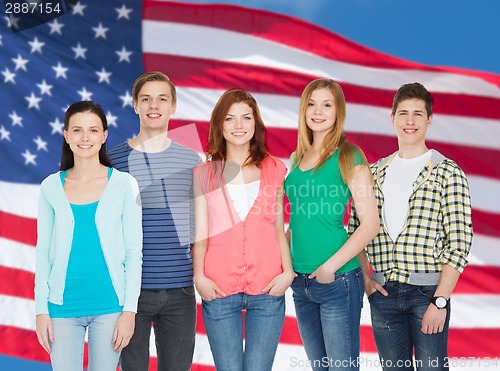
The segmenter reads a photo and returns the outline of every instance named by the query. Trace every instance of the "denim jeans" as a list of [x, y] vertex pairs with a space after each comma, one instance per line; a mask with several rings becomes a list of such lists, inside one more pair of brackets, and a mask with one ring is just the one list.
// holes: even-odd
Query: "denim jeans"
[[54, 343], [52, 343], [51, 362], [54, 371], [74, 371], [83, 370], [84, 348], [86, 330], [88, 329], [88, 356], [89, 360], [88, 371], [115, 371], [119, 360], [120, 353], [113, 350], [114, 346], [112, 339], [116, 323], [122, 312], [112, 314], [93, 316], [66, 318], [52, 318], [53, 331], [54, 335]]
[[196, 330], [196, 303], [194, 286], [184, 288], [159, 290], [141, 290], [135, 324], [135, 332], [128, 346], [123, 349], [120, 361], [120, 367], [122, 371], [144, 371], [149, 369], [149, 348], [151, 329], [153, 323], [157, 353], [157, 371], [186, 371], [190, 369], [194, 350]]
[[[447, 355], [447, 348], [448, 330], [451, 306], [443, 310], [447, 310], [446, 320], [443, 332], [434, 334], [424, 334], [421, 330], [422, 318], [430, 303], [437, 286], [419, 286], [393, 282], [388, 282], [384, 286], [389, 295], [385, 297], [377, 291], [367, 297], [370, 303], [373, 331], [381, 362], [384, 370], [414, 370], [414, 366], [418, 370], [448, 370], [444, 365]], [[411, 359], [414, 351], [415, 362]]]
[[[202, 312], [207, 335], [217, 371], [271, 371], [280, 336], [284, 324], [285, 306], [284, 296], [276, 297], [268, 294], [250, 295], [243, 293], [239, 293], [223, 298], [219, 298], [209, 301], [202, 301]], [[243, 322], [246, 336], [245, 344], [243, 346]], [[243, 321], [242, 310], [247, 310]]]
[[298, 274], [292, 284], [293, 296], [300, 335], [308, 358], [313, 370], [359, 370], [358, 360], [360, 349], [360, 323], [361, 309], [363, 304], [364, 284], [361, 268], [345, 273], [337, 273], [334, 282], [327, 284], [321, 284], [315, 278], [309, 279], [309, 274]]

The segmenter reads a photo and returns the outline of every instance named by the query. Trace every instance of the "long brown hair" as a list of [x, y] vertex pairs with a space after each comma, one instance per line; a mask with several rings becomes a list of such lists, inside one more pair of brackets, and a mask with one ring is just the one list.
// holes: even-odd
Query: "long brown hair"
[[[69, 130], [69, 123], [72, 116], [78, 113], [87, 112], [93, 113], [100, 118], [104, 131], [108, 131], [108, 125], [105, 113], [101, 106], [97, 103], [92, 101], [80, 101], [72, 104], [66, 111], [64, 121], [64, 130]], [[74, 155], [69, 145], [63, 137], [62, 151], [60, 165], [60, 170], [66, 170], [72, 168], [74, 165]], [[101, 164], [108, 167], [113, 167], [107, 154], [106, 147], [106, 143], [103, 143], [99, 151], [99, 160]]]
[[323, 140], [320, 158], [313, 171], [317, 170], [324, 165], [328, 158], [339, 148], [339, 165], [343, 181], [346, 183], [351, 179], [352, 171], [355, 161], [355, 156], [358, 152], [363, 163], [367, 163], [366, 157], [358, 146], [349, 142], [346, 137], [344, 131], [344, 125], [346, 117], [346, 104], [344, 95], [342, 89], [339, 84], [331, 79], [325, 78], [320, 78], [310, 82], [305, 88], [301, 96], [299, 109], [298, 126], [298, 140], [297, 147], [292, 157], [291, 162], [292, 168], [298, 166], [306, 151], [310, 149], [313, 142], [313, 134], [311, 129], [307, 126], [306, 119], [306, 112], [312, 93], [316, 90], [325, 88], [329, 90], [333, 96], [337, 116], [334, 124]]
[[254, 135], [250, 142], [249, 156], [245, 161], [244, 165], [254, 165], [260, 168], [261, 162], [268, 154], [266, 140], [266, 130], [256, 101], [252, 95], [248, 92], [238, 88], [233, 88], [223, 93], [216, 104], [212, 112], [210, 121], [208, 141], [206, 152], [207, 160], [226, 162], [227, 152], [226, 142], [223, 135], [223, 124], [231, 106], [235, 103], [246, 103], [252, 110], [255, 123], [255, 130]]

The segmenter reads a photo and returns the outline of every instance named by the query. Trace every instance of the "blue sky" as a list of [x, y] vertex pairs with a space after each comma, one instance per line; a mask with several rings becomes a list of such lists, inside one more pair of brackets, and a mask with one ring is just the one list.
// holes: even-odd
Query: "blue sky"
[[473, 2], [464, 0], [298, 0], [190, 0], [194, 3], [215, 3], [234, 4], [280, 12], [305, 19], [359, 43], [385, 53], [413, 61], [435, 66], [448, 66], [487, 71], [500, 75], [500, 0], [477, 0]]

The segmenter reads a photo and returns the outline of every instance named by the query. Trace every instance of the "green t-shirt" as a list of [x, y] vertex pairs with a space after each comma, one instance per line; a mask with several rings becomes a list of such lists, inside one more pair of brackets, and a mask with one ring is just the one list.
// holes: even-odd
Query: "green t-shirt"
[[[308, 274], [314, 271], [339, 250], [348, 239], [348, 235], [343, 223], [344, 216], [351, 194], [349, 189], [342, 179], [338, 161], [338, 149], [330, 156], [322, 167], [313, 172], [313, 168], [304, 172], [297, 166], [291, 171], [285, 181], [285, 191], [290, 203], [290, 218], [289, 225], [291, 236], [290, 247], [294, 271]], [[359, 262], [355, 256], [336, 272], [347, 272], [359, 267]], [[362, 163], [359, 153], [355, 158], [355, 165]]]

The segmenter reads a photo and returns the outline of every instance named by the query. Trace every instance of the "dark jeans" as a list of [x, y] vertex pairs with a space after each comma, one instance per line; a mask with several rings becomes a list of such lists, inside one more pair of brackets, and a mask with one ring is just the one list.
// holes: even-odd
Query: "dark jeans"
[[185, 288], [161, 290], [141, 290], [135, 324], [134, 334], [128, 346], [123, 349], [120, 360], [120, 367], [122, 371], [147, 371], [149, 366], [149, 348], [151, 328], [153, 324], [156, 343], [158, 371], [187, 371], [191, 367], [195, 343], [196, 327], [196, 300], [193, 286]]
[[[434, 334], [424, 334], [421, 330], [422, 318], [429, 305], [437, 287], [433, 285], [429, 286], [418, 286], [389, 281], [384, 287], [390, 295], [386, 297], [376, 291], [368, 297], [370, 303], [373, 331], [380, 359], [384, 370], [434, 370], [449, 370], [446, 366], [448, 330], [451, 306], [443, 310], [447, 310], [447, 316], [443, 332]], [[412, 358], [414, 349], [414, 362]]]

